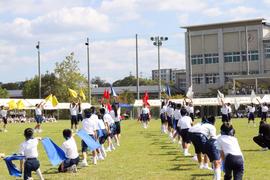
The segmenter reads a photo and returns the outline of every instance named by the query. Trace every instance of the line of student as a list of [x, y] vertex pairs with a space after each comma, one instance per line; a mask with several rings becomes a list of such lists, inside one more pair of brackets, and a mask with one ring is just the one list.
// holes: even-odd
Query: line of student
[[[92, 151], [92, 161], [95, 166], [98, 160], [102, 160], [106, 157], [108, 152], [115, 150], [115, 146], [112, 139], [114, 139], [117, 146], [120, 146], [120, 135], [121, 131], [120, 122], [120, 117], [118, 113], [117, 105], [112, 105], [113, 110], [109, 112], [104, 108], [100, 108], [98, 113], [96, 112], [96, 108], [92, 107], [89, 109], [85, 109], [84, 112], [85, 117], [82, 122], [82, 129], [87, 132], [89, 136], [90, 136], [101, 144], [101, 148]], [[32, 179], [32, 173], [34, 170], [37, 174], [40, 180], [44, 179], [40, 169], [40, 164], [38, 158], [38, 152], [37, 148], [38, 144], [38, 141], [42, 139], [41, 137], [34, 137], [34, 129], [30, 128], [26, 128], [24, 132], [25, 140], [20, 146], [20, 154], [25, 156], [25, 160], [21, 161], [20, 165], [20, 169], [24, 172], [24, 180], [28, 180]], [[63, 129], [63, 136], [65, 140], [61, 147], [64, 152], [67, 159], [63, 161], [60, 165], [58, 169], [59, 172], [65, 172], [69, 171], [73, 172], [77, 172], [77, 166], [80, 160], [77, 146], [74, 138], [71, 129]], [[82, 155], [82, 159], [81, 166], [88, 166], [87, 159], [87, 152], [88, 148], [85, 142], [82, 139], [81, 143]], [[108, 148], [105, 150], [104, 143], [108, 140]], [[5, 156], [2, 153], [1, 156]]]
[[[223, 117], [223, 123], [220, 129], [221, 131], [221, 135], [216, 135], [215, 121], [215, 117], [204, 117], [200, 123], [195, 124], [186, 108], [188, 106], [181, 106], [181, 104], [175, 104], [171, 102], [166, 108], [163, 102], [162, 105], [160, 115], [162, 126], [162, 132], [166, 132], [166, 124], [165, 124], [168, 119], [173, 118], [173, 122], [177, 122], [177, 125], [173, 132], [176, 133], [180, 136], [182, 140], [181, 145], [182, 143], [183, 152], [184, 156], [190, 156], [189, 149], [191, 143], [193, 144], [199, 165], [199, 169], [206, 169], [213, 170], [208, 165], [209, 159], [212, 165], [214, 172], [214, 180], [221, 180], [221, 161], [225, 162], [224, 163], [224, 173], [225, 171], [224, 179], [226, 180], [231, 179], [233, 173], [234, 179], [238, 180], [242, 179], [244, 171], [244, 164], [243, 155], [240, 149], [237, 139], [234, 137], [235, 131], [233, 127], [229, 122], [230, 116]], [[165, 109], [174, 107], [174, 116], [166, 119], [167, 113]], [[170, 129], [168, 133], [171, 133]]]

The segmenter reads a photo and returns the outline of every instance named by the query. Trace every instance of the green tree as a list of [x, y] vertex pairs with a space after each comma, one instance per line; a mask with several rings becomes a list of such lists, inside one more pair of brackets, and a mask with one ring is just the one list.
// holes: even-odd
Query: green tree
[[[136, 86], [137, 84], [137, 80], [134, 76], [130, 75], [131, 76], [128, 76], [120, 80], [115, 81], [113, 84], [113, 86]], [[147, 85], [157, 85], [158, 83], [158, 81], [149, 79], [141, 78], [139, 79], [140, 83], [139, 81], [140, 86]]]
[[120, 102], [122, 103], [133, 104], [135, 102], [135, 98], [133, 93], [127, 90], [126, 90], [120, 94], [119, 97], [118, 96]]
[[100, 87], [106, 87], [110, 86], [110, 83], [106, 82], [106, 80], [102, 80], [101, 78], [97, 76], [98, 77], [94, 77], [91, 81], [92, 84], [97, 84], [99, 88]]
[[8, 98], [9, 96], [9, 95], [8, 91], [4, 88], [0, 87], [0, 98]]

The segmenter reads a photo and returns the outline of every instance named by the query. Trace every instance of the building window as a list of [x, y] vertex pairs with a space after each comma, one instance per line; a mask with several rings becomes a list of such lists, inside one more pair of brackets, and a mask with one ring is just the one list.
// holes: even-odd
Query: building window
[[203, 81], [204, 79], [202, 74], [196, 74], [192, 76], [193, 83], [196, 84], [203, 84]]
[[193, 55], [191, 56], [192, 64], [192, 65], [201, 64], [203, 64], [203, 55]]
[[270, 42], [268, 41], [264, 43], [264, 52], [265, 58], [270, 58]]
[[206, 84], [214, 84], [219, 83], [219, 74], [211, 73], [213, 74], [205, 74], [205, 80]]
[[224, 61], [225, 63], [232, 62], [240, 62], [240, 52], [225, 52], [224, 55]]
[[233, 76], [236, 76], [242, 74], [239, 72], [226, 72], [225, 74], [224, 72], [225, 82], [230, 82], [231, 81]]
[[[253, 50], [248, 52], [250, 62], [251, 61], [257, 61], [259, 59], [258, 50]], [[241, 52], [242, 56], [242, 60], [244, 61], [248, 60], [246, 58], [246, 51], [243, 51]]]
[[209, 64], [218, 63], [219, 61], [219, 59], [218, 54], [214, 53], [215, 54], [206, 54], [204, 55], [205, 59], [205, 64]]

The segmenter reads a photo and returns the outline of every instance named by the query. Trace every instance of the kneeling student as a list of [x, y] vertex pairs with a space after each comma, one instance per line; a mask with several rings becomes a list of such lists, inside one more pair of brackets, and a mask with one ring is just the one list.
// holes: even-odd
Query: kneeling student
[[[38, 154], [38, 149], [37, 151], [38, 141], [42, 139], [39, 137], [33, 138], [34, 130], [31, 128], [27, 128], [26, 130], [25, 128], [24, 135], [26, 140], [21, 144], [19, 153], [24, 156], [25, 156], [25, 161], [23, 160], [20, 161], [20, 166], [21, 172], [23, 169], [24, 174], [23, 176], [24, 180], [27, 180], [32, 179], [32, 171], [36, 171], [37, 175], [38, 175], [40, 180], [44, 180], [40, 168], [40, 164], [38, 158], [37, 160]], [[24, 169], [23, 167], [24, 164]]]
[[259, 135], [254, 137], [253, 139], [255, 143], [262, 147], [262, 150], [266, 150], [270, 149], [270, 124], [268, 124], [264, 121], [262, 121], [260, 122], [259, 131]]
[[64, 129], [63, 132], [63, 136], [66, 140], [62, 145], [62, 149], [65, 153], [65, 155], [67, 159], [63, 161], [60, 165], [58, 169], [59, 172], [66, 172], [68, 171], [73, 172], [77, 172], [77, 166], [79, 162], [79, 155], [76, 143], [72, 135], [72, 131], [69, 129]]
[[224, 123], [221, 127], [221, 134], [222, 135], [217, 138], [217, 147], [221, 152], [221, 157], [224, 162], [225, 162], [224, 167], [225, 172], [224, 179], [224, 180], [228, 180], [232, 179], [232, 172], [234, 177], [234, 180], [242, 180], [243, 175], [244, 171], [244, 164], [243, 155], [237, 140], [234, 136], [235, 132], [233, 126], [228, 123]]

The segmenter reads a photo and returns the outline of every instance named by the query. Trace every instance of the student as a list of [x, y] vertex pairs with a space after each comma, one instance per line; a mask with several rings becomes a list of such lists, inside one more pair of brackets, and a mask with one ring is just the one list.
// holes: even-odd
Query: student
[[[103, 115], [99, 114], [98, 117], [98, 128], [99, 126], [98, 136], [99, 144], [100, 142], [101, 146], [100, 150], [104, 158], [105, 157], [107, 156], [107, 154], [105, 150], [104, 144], [106, 141], [108, 137], [108, 132], [103, 119]], [[102, 135], [100, 134], [101, 132], [102, 134]]]
[[110, 114], [114, 121], [115, 125], [115, 134], [114, 138], [116, 142], [117, 146], [120, 146], [120, 135], [121, 131], [120, 120], [120, 114], [118, 114], [118, 109], [116, 105], [114, 103], [112, 106], [112, 111], [111, 109]]
[[146, 107], [146, 104], [143, 104], [143, 108], [142, 108], [140, 116], [141, 122], [143, 126], [143, 128], [147, 129], [146, 128], [148, 127], [148, 123], [150, 119], [150, 112], [148, 107]]
[[161, 126], [161, 132], [167, 134], [167, 126], [168, 122], [167, 124], [166, 108], [167, 108], [164, 101], [162, 101], [160, 112]]
[[181, 131], [180, 129], [180, 133], [182, 140], [182, 145], [184, 152], [184, 156], [189, 156], [191, 155], [188, 151], [190, 144], [191, 141], [190, 140], [189, 136], [188, 131], [192, 124], [192, 120], [188, 115], [187, 117], [187, 113], [186, 109], [181, 109], [181, 114], [182, 118], [180, 119], [179, 120], [177, 126], [180, 127]]
[[167, 118], [168, 126], [168, 133], [170, 138], [172, 139], [173, 137], [173, 113], [174, 111], [173, 104], [170, 100], [166, 109]]
[[7, 132], [6, 125], [7, 127], [7, 108], [6, 110], [4, 106], [2, 106], [0, 107], [1, 109], [0, 113], [3, 121], [4, 126], [3, 124], [3, 132]]
[[183, 100], [186, 102], [186, 106], [185, 107], [187, 111], [189, 116], [191, 117], [192, 121], [193, 123], [194, 121], [194, 108], [193, 103], [191, 98], [189, 103], [185, 101], [187, 100], [185, 99]]
[[42, 102], [41, 103], [34, 105], [36, 106], [35, 111], [35, 119], [37, 124], [34, 129], [35, 129], [35, 132], [40, 132], [38, 133], [42, 132], [41, 125], [44, 119], [43, 118], [42, 111], [44, 107], [44, 104], [46, 103]]
[[234, 180], [242, 180], [243, 175], [244, 171], [244, 164], [243, 155], [241, 151], [240, 147], [238, 143], [237, 138], [234, 137], [235, 131], [232, 125], [228, 123], [224, 123], [221, 127], [221, 134], [222, 135], [217, 138], [217, 147], [221, 152], [221, 157], [223, 162], [224, 160], [224, 172], [225, 170], [224, 180], [228, 180], [232, 179], [232, 172]]
[[262, 103], [262, 105], [258, 99], [256, 99], [260, 105], [261, 107], [261, 120], [266, 121], [267, 119], [267, 114], [269, 107], [268, 109], [267, 103]]
[[75, 131], [79, 130], [77, 128], [78, 123], [77, 114], [77, 106], [75, 102], [73, 102], [70, 104], [70, 108], [71, 122], [71, 128], [72, 132], [75, 126]]
[[77, 107], [77, 120], [78, 122], [83, 120], [83, 115], [82, 117], [83, 110], [81, 104], [81, 103], [79, 100]]
[[256, 109], [255, 108], [254, 104], [252, 102], [250, 106], [247, 106], [248, 114], [248, 126], [251, 120], [252, 121], [253, 121], [254, 128], [256, 126], [255, 121], [255, 117], [254, 113]]
[[[195, 153], [197, 154], [197, 158], [199, 163], [199, 168], [202, 169], [212, 169], [208, 167], [208, 158], [206, 154], [205, 147], [207, 141], [212, 137], [216, 136], [216, 129], [214, 125], [215, 123], [215, 119], [212, 115], [211, 117], [203, 119], [202, 123], [199, 123], [195, 125], [189, 129], [190, 134], [190, 138], [193, 144], [195, 149]], [[202, 160], [203, 154], [204, 156], [203, 162]]]
[[268, 124], [264, 121], [260, 121], [259, 131], [259, 135], [254, 137], [253, 140], [255, 143], [262, 147], [262, 150], [266, 150], [270, 149], [270, 124]]
[[178, 138], [179, 143], [181, 146], [180, 135], [180, 130], [177, 126], [179, 119], [181, 119], [181, 114], [180, 110], [181, 108], [181, 104], [176, 104], [176, 109], [174, 111], [174, 116], [173, 114], [174, 118], [174, 127], [175, 131], [173, 137], [173, 142], [177, 141], [174, 139]]
[[76, 173], [77, 171], [77, 166], [79, 162], [79, 155], [75, 139], [73, 138], [72, 131], [69, 129], [64, 129], [63, 132], [63, 137], [64, 137], [66, 141], [62, 144], [62, 149], [65, 153], [65, 155], [67, 159], [63, 161], [60, 165], [58, 169], [59, 172], [67, 172], [67, 171]]
[[114, 143], [113, 145], [112, 138], [114, 138], [115, 134], [115, 124], [113, 119], [110, 114], [106, 113], [106, 110], [103, 108], [101, 108], [100, 111], [102, 118], [103, 116], [104, 123], [108, 133], [108, 147], [107, 151], [109, 152], [113, 150], [115, 150]]
[[223, 100], [221, 98], [222, 107], [221, 107], [222, 121], [223, 123], [228, 122], [230, 121], [229, 116], [229, 107], [225, 104]]
[[25, 141], [20, 145], [20, 149], [19, 153], [24, 156], [25, 156], [25, 161], [21, 160], [20, 163], [20, 170], [24, 172], [23, 175], [24, 180], [27, 180], [32, 179], [32, 171], [36, 171], [37, 175], [38, 175], [40, 180], [44, 180], [40, 168], [40, 164], [38, 158], [37, 160], [38, 154], [38, 149], [37, 151], [38, 141], [42, 139], [39, 137], [33, 138], [34, 131], [32, 128], [28, 128], [24, 130]]
[[231, 104], [229, 103], [227, 103], [228, 111], [228, 120], [230, 123], [232, 115], [232, 111]]

